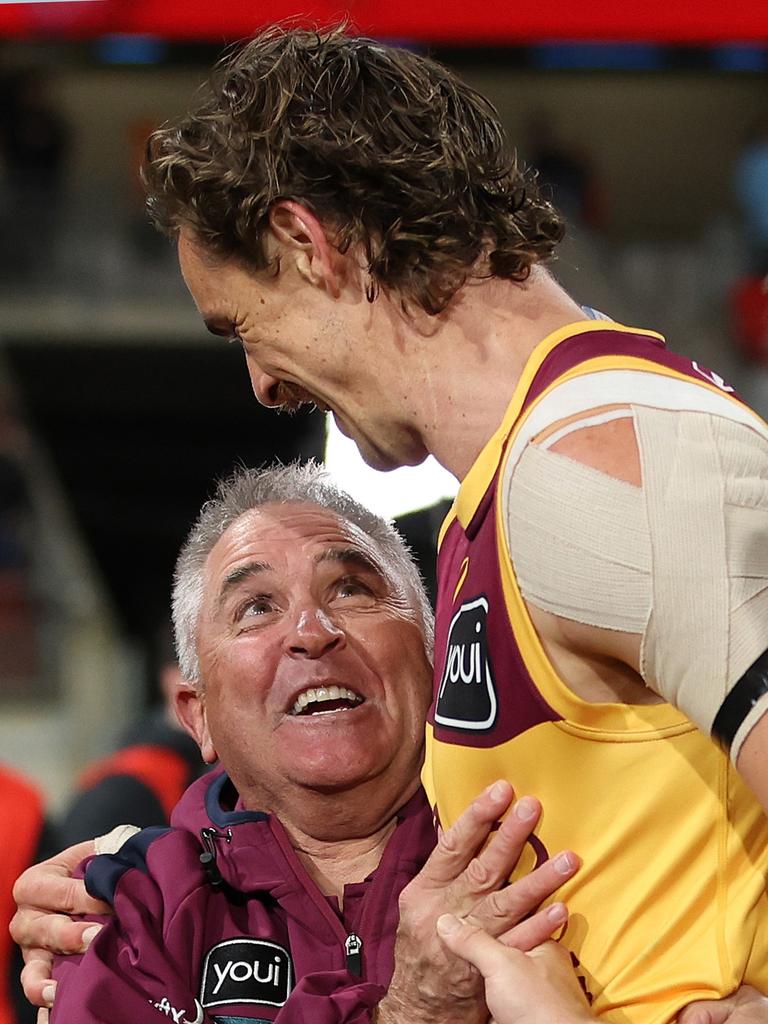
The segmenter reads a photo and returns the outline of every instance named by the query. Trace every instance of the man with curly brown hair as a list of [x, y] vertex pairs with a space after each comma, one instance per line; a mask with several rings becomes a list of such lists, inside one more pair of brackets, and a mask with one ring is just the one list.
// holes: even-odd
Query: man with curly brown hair
[[256, 397], [265, 405], [289, 409], [307, 401], [329, 410], [369, 463], [380, 469], [421, 462], [430, 451], [463, 482], [440, 539], [434, 700], [430, 714], [425, 782], [443, 825], [450, 825], [471, 794], [500, 775], [541, 797], [547, 810], [532, 848], [537, 857], [567, 844], [584, 855], [585, 870], [565, 888], [573, 917], [563, 940], [578, 961], [596, 1012], [649, 1024], [670, 1020], [689, 999], [729, 994], [742, 980], [768, 985], [768, 933], [764, 879], [768, 858], [768, 768], [763, 754], [768, 734], [768, 429], [717, 374], [667, 351], [660, 334], [588, 318], [544, 266], [564, 232], [560, 218], [510, 153], [498, 117], [488, 101], [432, 60], [364, 38], [273, 28], [222, 63], [191, 113], [151, 138], [144, 172], [154, 221], [177, 238], [183, 276], [210, 331], [241, 340]]

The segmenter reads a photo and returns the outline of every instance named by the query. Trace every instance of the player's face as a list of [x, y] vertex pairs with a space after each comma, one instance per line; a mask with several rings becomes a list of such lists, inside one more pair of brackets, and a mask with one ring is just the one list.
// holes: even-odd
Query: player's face
[[310, 504], [269, 505], [243, 515], [226, 530], [209, 555], [205, 570], [205, 596], [198, 629], [198, 652], [203, 683], [201, 736], [204, 754], [210, 759], [218, 754], [248, 805], [289, 811], [304, 789], [345, 792], [370, 780], [398, 795], [406, 791], [418, 774], [431, 676], [420, 630], [406, 597], [383, 571], [376, 548], [362, 532], [331, 513]]
[[353, 285], [340, 298], [329, 296], [328, 292], [307, 282], [288, 258], [281, 260], [279, 274], [269, 270], [258, 273], [235, 260], [222, 260], [208, 255], [187, 231], [181, 231], [178, 249], [183, 278], [210, 332], [241, 342], [255, 395], [266, 406], [291, 410], [306, 402], [333, 413], [340, 430], [354, 440], [366, 462], [378, 469], [392, 469], [399, 465], [420, 463], [428, 455], [418, 434], [406, 420], [415, 381], [399, 366], [398, 342], [382, 302], [376, 310]]

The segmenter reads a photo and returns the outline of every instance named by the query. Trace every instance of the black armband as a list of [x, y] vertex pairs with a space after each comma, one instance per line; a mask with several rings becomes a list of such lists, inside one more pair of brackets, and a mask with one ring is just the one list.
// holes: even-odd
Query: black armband
[[715, 717], [711, 732], [712, 737], [729, 753], [735, 736], [739, 728], [751, 710], [768, 691], [768, 650], [766, 650], [750, 667], [734, 685], [726, 697]]

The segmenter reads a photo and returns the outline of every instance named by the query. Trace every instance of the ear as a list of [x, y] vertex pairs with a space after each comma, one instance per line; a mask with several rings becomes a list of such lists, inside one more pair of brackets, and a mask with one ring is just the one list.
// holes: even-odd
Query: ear
[[292, 200], [281, 200], [273, 205], [269, 214], [269, 222], [272, 233], [279, 243], [290, 252], [298, 271], [309, 283], [327, 290], [334, 299], [341, 295], [341, 273], [343, 265], [343, 258], [329, 241], [324, 227], [314, 214], [304, 206]]
[[215, 762], [218, 756], [209, 731], [206, 712], [204, 695], [188, 683], [182, 682], [177, 685], [174, 701], [176, 714], [182, 726], [198, 743], [204, 761], [209, 764]]

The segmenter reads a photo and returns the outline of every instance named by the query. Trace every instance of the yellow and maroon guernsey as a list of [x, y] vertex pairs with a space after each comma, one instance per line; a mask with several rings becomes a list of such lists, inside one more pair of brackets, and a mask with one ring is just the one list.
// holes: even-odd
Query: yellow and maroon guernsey
[[518, 589], [507, 548], [497, 489], [506, 461], [534, 432], [572, 412], [580, 400], [586, 409], [616, 402], [714, 410], [743, 422], [758, 421], [721, 378], [693, 362], [668, 352], [660, 335], [602, 321], [572, 325], [546, 338], [531, 355], [501, 426], [473, 465], [444, 524], [439, 551], [434, 702], [429, 715], [424, 783], [443, 826], [450, 825], [476, 794], [497, 778], [508, 778], [518, 793], [538, 796], [544, 813], [518, 872], [567, 847], [583, 857], [583, 869], [557, 895], [568, 903], [571, 917], [561, 941], [571, 950], [595, 1012], [618, 1024], [667, 1022], [691, 999], [720, 997], [746, 981], [768, 993], [768, 821], [723, 752], [671, 704], [631, 705], [583, 702], [560, 680], [541, 647]]

